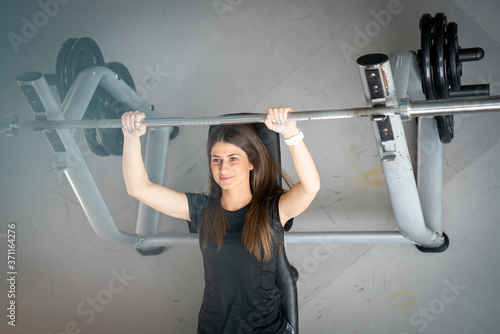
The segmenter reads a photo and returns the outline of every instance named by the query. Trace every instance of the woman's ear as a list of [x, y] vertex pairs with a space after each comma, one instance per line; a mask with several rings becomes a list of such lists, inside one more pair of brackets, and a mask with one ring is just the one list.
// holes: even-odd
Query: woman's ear
[[253, 170], [254, 169], [253, 164], [250, 164], [250, 170]]

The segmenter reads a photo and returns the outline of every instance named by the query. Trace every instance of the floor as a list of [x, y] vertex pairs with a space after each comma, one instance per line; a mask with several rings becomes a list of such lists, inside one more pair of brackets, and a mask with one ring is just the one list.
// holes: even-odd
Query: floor
[[[463, 48], [481, 46], [486, 52], [482, 61], [463, 64], [462, 84], [490, 83], [491, 95], [500, 95], [500, 26], [498, 22], [500, 3], [494, 0], [412, 1], [408, 0], [300, 1], [189, 0], [185, 1], [110, 1], [28, 0], [21, 4], [3, 1], [0, 7], [1, 90], [2, 116], [16, 115], [22, 120], [33, 120], [33, 114], [14, 78], [25, 71], [54, 72], [58, 48], [67, 38], [90, 36], [98, 42], [106, 61], [120, 61], [128, 67], [142, 96], [164, 116], [211, 116], [237, 112], [264, 112], [269, 106], [288, 105], [297, 110], [335, 109], [366, 106], [355, 59], [367, 53], [388, 53], [399, 48], [419, 49], [419, 19], [423, 13], [443, 12], [458, 24], [460, 44]], [[0, 213], [0, 267], [4, 277], [10, 278], [8, 264], [9, 230], [15, 230], [15, 281], [0, 280], [2, 313], [0, 333], [195, 333], [203, 287], [201, 256], [197, 247], [188, 245], [171, 247], [160, 255], [143, 257], [132, 248], [105, 241], [94, 233], [64, 174], [51, 172], [55, 166], [54, 155], [42, 135], [23, 131], [14, 137], [0, 136]], [[413, 245], [376, 244], [288, 245], [288, 260], [298, 269], [300, 329], [301, 333], [462, 333], [499, 333], [500, 321], [500, 253], [495, 242], [500, 236], [500, 112], [455, 117], [455, 139], [444, 147], [444, 230], [450, 239], [449, 249], [439, 254], [420, 253]], [[322, 178], [322, 188], [309, 210], [295, 219], [294, 231], [358, 231], [393, 230], [397, 228], [380, 166], [370, 124], [368, 119], [300, 123]], [[184, 127], [169, 146], [165, 185], [182, 192], [206, 191], [207, 165], [203, 151], [207, 128]], [[121, 172], [120, 156], [98, 157], [85, 150], [85, 158], [119, 228], [133, 234], [139, 203], [126, 194]], [[188, 234], [185, 222], [161, 216], [160, 232]], [[415, 123], [406, 123], [409, 148], [415, 147]], [[282, 149], [283, 167], [295, 178], [288, 151]], [[11, 301], [15, 302], [15, 322], [9, 317]], [[80, 132], [76, 140], [83, 142]]]

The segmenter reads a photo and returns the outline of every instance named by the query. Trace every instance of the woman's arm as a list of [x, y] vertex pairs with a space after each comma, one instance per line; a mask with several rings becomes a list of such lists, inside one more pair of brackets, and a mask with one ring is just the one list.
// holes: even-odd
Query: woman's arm
[[122, 162], [122, 166], [124, 178], [128, 194], [156, 210], [172, 217], [186, 220], [190, 219], [188, 203], [186, 195], [172, 190], [166, 187], [150, 182], [145, 168], [142, 156], [140, 137], [146, 133], [146, 126], [141, 123], [145, 118], [145, 114], [136, 111], [123, 114], [121, 119], [123, 127], [124, 138]]
[[[320, 178], [313, 159], [303, 140], [292, 145], [288, 145], [292, 158], [295, 169], [300, 181], [296, 184], [280, 198], [279, 207], [280, 218], [283, 225], [290, 219], [304, 212], [314, 199], [320, 188]], [[288, 107], [268, 108], [268, 116], [265, 123], [268, 128], [283, 135], [286, 140], [299, 134], [295, 121], [286, 121], [288, 114], [294, 110]]]

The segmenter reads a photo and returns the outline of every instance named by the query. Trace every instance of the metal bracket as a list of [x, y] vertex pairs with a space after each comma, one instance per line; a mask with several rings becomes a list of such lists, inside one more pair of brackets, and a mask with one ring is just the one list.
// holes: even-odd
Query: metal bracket
[[381, 78], [379, 69], [365, 69], [365, 74], [369, 91], [370, 97], [373, 105], [381, 105], [379, 104], [385, 105], [385, 100], [386, 102], [383, 83]]
[[[20, 84], [21, 89], [33, 111], [35, 115], [35, 121], [44, 121], [48, 120], [47, 115], [47, 109], [42, 100], [35, 87], [29, 84], [29, 81], [28, 84]], [[41, 132], [44, 134], [56, 157], [66, 152], [66, 148], [60, 137], [58, 132], [54, 129], [43, 130], [41, 129], [34, 129], [33, 132]]]
[[386, 117], [373, 117], [372, 120], [376, 122], [381, 141], [383, 155], [382, 156], [381, 161], [385, 162], [388, 161], [394, 161], [396, 157], [396, 144], [394, 139], [394, 135], [391, 123], [390, 117], [384, 116]]

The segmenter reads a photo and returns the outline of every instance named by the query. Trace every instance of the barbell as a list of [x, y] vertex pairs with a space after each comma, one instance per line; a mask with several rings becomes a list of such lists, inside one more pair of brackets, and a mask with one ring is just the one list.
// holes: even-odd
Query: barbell
[[[399, 115], [404, 119], [410, 119], [414, 117], [449, 115], [464, 113], [470, 113], [500, 111], [500, 96], [490, 96], [481, 98], [426, 101], [412, 101], [405, 99], [397, 106], [381, 106], [325, 110], [299, 111], [289, 114], [288, 120], [297, 121], [312, 121], [334, 119], [346, 119], [367, 117], [376, 118]], [[20, 121], [17, 116], [7, 116], [0, 119], [0, 132], [9, 135], [15, 135], [20, 130], [30, 130], [34, 132], [40, 132], [50, 129], [89, 129], [122, 128], [121, 119], [93, 119], [71, 120], [52, 120]], [[210, 117], [155, 118], [147, 118], [142, 122], [148, 127], [196, 126], [202, 126], [228, 124], [263, 123], [268, 114], [258, 113], [251, 114], [245, 113], [243, 114], [214, 116]]]

